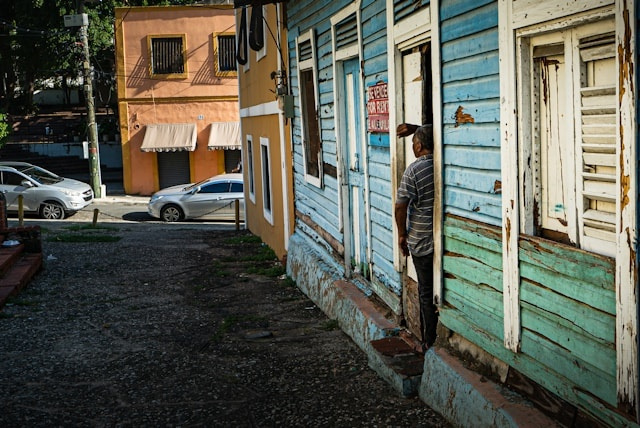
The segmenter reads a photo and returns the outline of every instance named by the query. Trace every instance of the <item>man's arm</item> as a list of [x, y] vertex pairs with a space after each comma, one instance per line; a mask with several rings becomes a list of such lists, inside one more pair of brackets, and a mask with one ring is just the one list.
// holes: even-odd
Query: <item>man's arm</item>
[[416, 132], [419, 126], [414, 124], [402, 123], [397, 126], [396, 133], [398, 137], [405, 137], [411, 135]]
[[407, 231], [406, 224], [408, 207], [408, 203], [396, 202], [395, 207], [395, 220], [398, 231], [398, 244], [401, 251], [404, 256], [408, 256], [409, 252], [407, 242]]

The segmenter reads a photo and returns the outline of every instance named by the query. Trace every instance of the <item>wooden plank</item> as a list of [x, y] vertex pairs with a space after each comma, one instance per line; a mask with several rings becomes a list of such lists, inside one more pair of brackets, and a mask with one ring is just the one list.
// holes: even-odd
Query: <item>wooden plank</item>
[[498, 194], [500, 190], [499, 184], [501, 181], [501, 177], [499, 171], [472, 170], [465, 168], [461, 168], [453, 166], [448, 166], [445, 170], [445, 174], [444, 181], [449, 185], [492, 194]]
[[453, 165], [461, 167], [478, 169], [483, 170], [489, 170], [500, 171], [500, 153], [498, 149], [491, 147], [459, 146], [453, 146], [449, 145], [444, 148], [445, 165]]
[[[555, 343], [562, 348], [567, 350], [572, 357], [579, 359], [578, 364], [588, 364], [608, 374], [612, 382], [616, 371], [615, 362], [615, 346], [613, 342], [603, 340], [588, 334], [579, 328], [573, 323], [556, 314], [552, 314], [526, 302], [522, 302], [522, 321], [523, 329], [526, 329]], [[612, 331], [616, 321], [611, 318]]]
[[441, 19], [441, 43], [444, 44], [450, 41], [491, 28], [497, 27], [498, 22], [497, 3], [493, 2], [479, 7], [473, 2], [473, 8], [468, 8], [465, 13], [461, 13], [446, 19]]
[[612, 405], [616, 404], [615, 382], [613, 377], [597, 368], [582, 364], [569, 356], [563, 348], [523, 328], [521, 352], [542, 364], [548, 372], [547, 376], [551, 377], [562, 374], [564, 381], [576, 387], [587, 391]]
[[470, 2], [467, 0], [447, 0], [441, 8], [440, 17], [442, 20], [446, 20], [456, 16], [462, 15], [477, 8], [491, 3], [496, 0], [477, 0]]
[[638, 53], [636, 49], [637, 35], [637, 2], [615, 1], [617, 60], [618, 64], [619, 94], [618, 102], [619, 116], [618, 145], [621, 149], [618, 169], [621, 182], [618, 191], [618, 226], [616, 244], [616, 277], [617, 321], [616, 326], [618, 399], [623, 407], [631, 413], [635, 413], [637, 422], [640, 418], [639, 385], [638, 326], [638, 247], [637, 243], [638, 231], [638, 162], [637, 141], [638, 135], [637, 108], [637, 65]]
[[494, 252], [501, 252], [501, 246], [500, 242], [501, 238], [500, 231], [498, 228], [488, 226], [485, 224], [467, 220], [469, 219], [452, 216], [447, 216], [444, 224], [445, 226], [444, 232], [446, 236], [449, 236], [466, 242], [470, 242]]
[[445, 125], [464, 126], [472, 127], [478, 124], [488, 123], [495, 124], [499, 114], [499, 108], [498, 99], [491, 99], [493, 100], [469, 101], [462, 103], [445, 104], [443, 110], [443, 120]]
[[531, 283], [527, 280], [522, 280], [520, 289], [521, 303], [526, 302], [550, 313], [557, 314], [561, 314], [562, 318], [574, 323], [576, 327], [588, 334], [604, 341], [614, 342], [614, 331], [611, 317], [586, 305], [580, 303], [561, 295], [554, 293], [549, 290]]
[[[470, 284], [477, 285], [486, 285], [498, 292], [502, 292], [502, 273], [483, 264], [479, 261], [449, 254], [445, 254], [443, 262], [443, 267], [444, 271], [448, 277], [455, 277], [466, 281]], [[445, 249], [448, 251], [447, 247], [449, 243], [447, 239], [445, 242]]]
[[453, 215], [461, 217], [465, 217], [471, 221], [475, 221], [484, 223], [488, 225], [499, 227], [501, 223], [500, 222], [500, 218], [498, 218], [488, 215], [478, 210], [478, 211], [469, 212], [469, 211], [465, 209], [461, 209], [454, 206], [446, 206], [446, 215]]
[[495, 123], [476, 123], [472, 126], [457, 126], [454, 124], [446, 124], [443, 129], [443, 134], [446, 138], [447, 144], [460, 146], [464, 145], [494, 147], [500, 147], [500, 137], [499, 124]]
[[444, 103], [460, 103], [470, 101], [484, 100], [499, 97], [499, 74], [492, 74], [487, 76], [481, 77], [475, 80], [473, 85], [469, 85], [469, 81], [450, 82], [443, 86], [442, 94]]
[[492, 51], [498, 50], [498, 32], [497, 28], [489, 28], [489, 29], [460, 38], [445, 44], [442, 47], [442, 62], [445, 63], [457, 59], [473, 56]]
[[462, 58], [458, 58], [442, 65], [442, 72], [443, 84], [458, 81], [483, 77], [498, 74], [499, 62], [499, 55], [497, 50], [491, 51], [470, 57]]
[[488, 287], [478, 287], [468, 283], [454, 279], [445, 278], [445, 304], [455, 307], [465, 318], [469, 324], [477, 331], [482, 331], [484, 335], [502, 339], [503, 329], [502, 304], [502, 294], [493, 292], [494, 296], [490, 296], [489, 290], [493, 290]]
[[499, 195], [493, 195], [465, 190], [465, 189], [448, 188], [445, 190], [444, 201], [447, 212], [452, 208], [456, 208], [463, 212], [463, 216], [469, 218], [474, 214], [482, 214], [485, 218], [484, 222], [490, 222], [486, 217], [496, 218], [499, 223], [500, 213], [500, 199]]
[[528, 263], [521, 260], [520, 267], [522, 279], [527, 279], [558, 294], [565, 296], [571, 299], [585, 304], [607, 314], [615, 316], [615, 296], [612, 291], [584, 281], [566, 276], [555, 271], [550, 271], [537, 264]]
[[610, 258], [571, 247], [559, 244], [541, 238], [522, 235], [520, 239], [520, 260], [527, 263], [538, 266], [552, 272], [561, 272], [567, 276], [580, 279], [596, 286], [613, 291], [614, 277], [614, 261]]
[[511, 5], [507, 0], [501, 0], [495, 4], [499, 9], [498, 13], [499, 17], [497, 24], [499, 29], [499, 52], [501, 60], [499, 64], [500, 82], [500, 100], [498, 121], [500, 125], [501, 169], [503, 177], [502, 182], [501, 217], [502, 237], [503, 275], [504, 341], [504, 346], [512, 351], [517, 352], [520, 347], [521, 334], [519, 285], [520, 277], [518, 258], [518, 236], [520, 232], [520, 212], [518, 164], [518, 134], [517, 130], [518, 120], [516, 113], [518, 109], [516, 91], [516, 63], [515, 50], [516, 44], [515, 37], [510, 24], [512, 14]]
[[564, 0], [520, 0], [512, 2], [514, 11], [512, 21], [515, 28], [527, 26], [546, 21], [553, 20], [566, 16], [605, 6], [609, 4], [614, 4], [613, 0], [594, 0], [586, 1]]
[[488, 334], [484, 331], [469, 323], [467, 318], [454, 308], [441, 307], [439, 321], [448, 328], [457, 332], [470, 341], [502, 361], [515, 368], [524, 375], [536, 382], [551, 392], [573, 403], [581, 403], [584, 409], [588, 409], [592, 415], [603, 422], [618, 421], [623, 419], [613, 410], [606, 407], [594, 397], [589, 395], [592, 391], [580, 391], [570, 379], [548, 367], [541, 365], [539, 361], [524, 353], [515, 354], [503, 346], [502, 340]]
[[[445, 238], [445, 249], [447, 253], [444, 257], [452, 257], [453, 266], [451, 272], [455, 274], [461, 269], [467, 269], [460, 266], [455, 265], [455, 263], [477, 263], [485, 267], [487, 271], [482, 274], [493, 275], [489, 271], [495, 272], [501, 276], [502, 270], [501, 253], [492, 251], [485, 247], [479, 241], [464, 241], [448, 235]], [[501, 286], [496, 287], [496, 289], [501, 291]], [[478, 266], [474, 266], [476, 269]]]

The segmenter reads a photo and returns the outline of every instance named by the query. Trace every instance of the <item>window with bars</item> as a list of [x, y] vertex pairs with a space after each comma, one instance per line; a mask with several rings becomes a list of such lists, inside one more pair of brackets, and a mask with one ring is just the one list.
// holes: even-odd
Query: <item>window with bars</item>
[[185, 49], [186, 49], [185, 35], [163, 35], [161, 36], [149, 36], [150, 58], [150, 71], [152, 76], [173, 77], [185, 77], [187, 73]]
[[221, 76], [221, 75], [225, 76], [236, 75], [237, 71], [236, 50], [236, 41], [234, 33], [222, 33], [220, 34], [214, 35], [215, 63], [215, 69], [216, 75]]
[[523, 187], [528, 193], [523, 196], [534, 201], [525, 212], [530, 218], [527, 232], [574, 245], [589, 251], [611, 256], [615, 255], [616, 191], [620, 183], [616, 173], [617, 142], [616, 137], [616, 71], [613, 21], [603, 21], [525, 40], [530, 56], [521, 63], [521, 76], [529, 76], [529, 88], [522, 92], [531, 94], [531, 121], [522, 123], [527, 127], [521, 130], [526, 136], [524, 141], [529, 141], [532, 162], [529, 180], [525, 180]]

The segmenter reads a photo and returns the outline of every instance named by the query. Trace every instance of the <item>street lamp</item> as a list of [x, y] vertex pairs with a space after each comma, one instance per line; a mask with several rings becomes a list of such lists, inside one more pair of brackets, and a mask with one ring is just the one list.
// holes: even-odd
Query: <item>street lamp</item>
[[99, 154], [97, 134], [97, 127], [95, 115], [95, 106], [94, 102], [90, 61], [90, 54], [88, 42], [88, 14], [67, 15], [64, 16], [64, 23], [65, 27], [80, 27], [80, 31], [84, 54], [83, 68], [84, 88], [87, 111], [87, 124], [89, 132], [89, 159], [91, 187], [96, 198], [102, 198], [102, 188], [100, 171]]

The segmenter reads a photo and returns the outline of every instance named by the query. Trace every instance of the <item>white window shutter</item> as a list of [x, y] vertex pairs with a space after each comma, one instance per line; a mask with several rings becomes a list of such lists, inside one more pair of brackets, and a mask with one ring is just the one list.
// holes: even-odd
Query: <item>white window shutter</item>
[[615, 65], [615, 46], [612, 38], [602, 38], [596, 42], [581, 47], [580, 52], [581, 67], [579, 136], [582, 155], [582, 175], [581, 179], [582, 207], [578, 204], [581, 247], [587, 250], [613, 256], [615, 252], [616, 198], [617, 187], [616, 180], [616, 98]]

